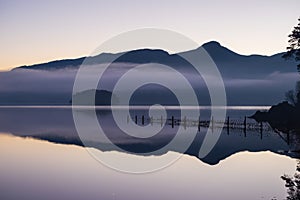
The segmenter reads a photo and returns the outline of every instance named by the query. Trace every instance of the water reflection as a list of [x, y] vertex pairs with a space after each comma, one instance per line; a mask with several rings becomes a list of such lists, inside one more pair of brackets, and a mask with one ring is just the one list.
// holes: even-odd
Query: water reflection
[[290, 200], [299, 200], [300, 198], [300, 160], [298, 160], [298, 164], [297, 165], [295, 174], [292, 176], [286, 174], [280, 177], [285, 181], [285, 186], [287, 189], [288, 195], [287, 199]]
[[[122, 151], [133, 154], [147, 153], [160, 148], [168, 144], [173, 138], [179, 123], [184, 124], [185, 130], [182, 140], [184, 140], [190, 133], [197, 132], [196, 136], [189, 148], [183, 151], [180, 147], [176, 148], [168, 149], [160, 154], [170, 151], [187, 154], [197, 157], [204, 138], [208, 128], [204, 122], [211, 119], [210, 110], [206, 108], [202, 108], [201, 113], [201, 126], [199, 126], [198, 119], [190, 119], [175, 120], [179, 114], [178, 110], [174, 109], [169, 109], [169, 116], [174, 116], [174, 123], [171, 118], [163, 120], [149, 116], [147, 110], [143, 109], [136, 109], [131, 112], [131, 116], [124, 117], [124, 124], [128, 125], [128, 120], [132, 120], [141, 126], [149, 125], [153, 126], [164, 127], [158, 136], [147, 138], [135, 138], [124, 134], [112, 120], [112, 115], [109, 109], [101, 109], [97, 111], [98, 119], [106, 134], [111, 142], [119, 147], [118, 149], [112, 144], [94, 138], [98, 137], [96, 127], [86, 127], [89, 131], [85, 137], [89, 139], [89, 146], [97, 148], [102, 151], [110, 151], [115, 150]], [[221, 136], [213, 150], [204, 158], [200, 159], [207, 164], [216, 164], [222, 160], [238, 152], [245, 151], [255, 152], [268, 150], [278, 154], [283, 154], [292, 157], [299, 157], [299, 153], [292, 150], [296, 147], [290, 142], [285, 137], [264, 126], [262, 130], [259, 124], [257, 128], [254, 122], [247, 118], [246, 128], [239, 126], [239, 121], [243, 125], [246, 116], [251, 115], [256, 108], [238, 109], [230, 108], [227, 113], [230, 118], [230, 127], [225, 127], [222, 131]], [[55, 108], [51, 107], [47, 108], [0, 108], [0, 132], [8, 132], [18, 136], [36, 138], [62, 144], [73, 144], [83, 146], [83, 145], [76, 131], [72, 115], [72, 110], [67, 107]], [[78, 110], [88, 122], [92, 118], [91, 111], [87, 109], [80, 109]], [[217, 120], [215, 123], [215, 129], [219, 128]], [[289, 140], [294, 140], [290, 137]]]
[[[158, 199], [206, 199], [217, 200], [221, 199], [244, 200], [253, 200], [277, 198], [282, 200], [286, 195], [286, 190], [279, 176], [284, 173], [293, 174], [296, 163], [294, 159], [269, 152], [254, 153], [246, 152], [240, 152], [212, 167], [192, 157], [184, 155], [173, 165], [163, 170], [153, 173], [136, 175], [120, 173], [110, 169], [98, 163], [89, 155], [85, 149], [74, 145], [65, 145], [50, 143], [46, 141], [0, 134], [0, 199], [42, 199], [46, 200], [61, 199], [72, 199], [76, 200], [87, 199], [91, 200], [102, 199], [127, 199], [134, 200], [143, 199], [147, 200]], [[121, 160], [134, 155], [112, 152], [102, 152], [113, 157], [117, 157]], [[157, 157], [149, 156], [141, 158], [156, 162]], [[177, 154], [172, 151], [167, 154]]]

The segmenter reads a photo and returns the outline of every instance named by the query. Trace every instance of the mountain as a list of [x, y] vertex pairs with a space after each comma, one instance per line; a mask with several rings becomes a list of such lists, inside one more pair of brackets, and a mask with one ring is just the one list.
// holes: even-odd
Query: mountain
[[[232, 51], [215, 41], [212, 41], [201, 45], [209, 54], [218, 67], [218, 68], [223, 76], [235, 78], [249, 78], [249, 76], [263, 77], [267, 74], [275, 72], [296, 72], [296, 62], [289, 60], [284, 60], [281, 56], [285, 53], [279, 53], [271, 56], [255, 55], [241, 55]], [[133, 63], [137, 64], [156, 63], [177, 67], [184, 67], [190, 64], [181, 57], [187, 55], [197, 57], [200, 47], [199, 48], [192, 50], [175, 54], [170, 54], [164, 50], [142, 49], [134, 50], [115, 54], [109, 53], [103, 53], [93, 57], [83, 57], [75, 59], [69, 59], [53, 61], [46, 63], [37, 64], [28, 66], [22, 66], [12, 69], [15, 70], [23, 69], [42, 70], [48, 70], [69, 69], [67, 68], [77, 69], [82, 64], [97, 64], [106, 63], [115, 59], [114, 63]]]
[[[202, 76], [198, 76], [196, 70], [183, 57], [198, 59], [200, 51], [204, 48], [213, 60], [221, 73], [225, 87], [228, 105], [272, 105], [283, 100], [285, 93], [289, 90], [294, 89], [296, 83], [299, 79], [296, 62], [291, 60], [284, 60], [282, 57], [283, 53], [279, 53], [271, 56], [255, 55], [240, 55], [223, 46], [217, 42], [213, 41], [204, 44], [199, 48], [188, 51], [172, 54], [160, 49], [139, 49], [121, 53], [104, 53], [90, 57], [83, 57], [75, 59], [70, 59], [60, 60], [28, 66], [24, 66], [18, 67], [8, 72], [0, 72], [0, 105], [68, 105], [72, 95], [74, 83], [79, 66], [83, 64], [87, 66], [89, 73], [84, 77], [88, 82], [91, 76], [97, 77], [97, 68], [102, 66], [94, 65], [113, 62], [115, 63], [105, 71], [97, 88], [85, 88], [85, 90], [93, 89], [111, 91], [122, 76], [129, 70], [141, 64], [151, 64], [150, 70], [134, 70], [136, 74], [131, 80], [136, 78], [140, 80], [150, 78], [155, 74], [155, 77], [168, 80], [173, 88], [177, 90], [186, 91], [181, 82], [176, 79], [174, 74], [157, 67], [156, 63], [166, 65], [171, 67], [181, 74], [189, 81], [195, 92], [201, 105], [210, 105], [210, 96], [205, 82]], [[148, 105], [152, 104], [173, 105], [178, 105], [178, 102], [171, 90], [162, 86], [148, 84], [140, 87], [133, 93], [130, 103], [136, 105]], [[122, 90], [119, 95], [123, 95], [128, 90]]]
[[[291, 60], [286, 60], [282, 58], [283, 53], [279, 53], [271, 56], [255, 55], [241, 55], [232, 51], [225, 47], [224, 47], [218, 42], [213, 41], [206, 43], [201, 46], [207, 51], [217, 66], [223, 77], [238, 78], [249, 78], [253, 76], [256, 78], [260, 77], [264, 77], [268, 74], [276, 72], [287, 73], [296, 71], [296, 63]], [[190, 55], [194, 55], [195, 58], [200, 48], [182, 53], [178, 54], [182, 56]]]

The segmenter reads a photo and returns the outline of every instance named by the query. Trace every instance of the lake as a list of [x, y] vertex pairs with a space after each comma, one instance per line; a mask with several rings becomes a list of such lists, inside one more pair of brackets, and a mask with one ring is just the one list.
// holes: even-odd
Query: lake
[[[167, 107], [165, 113], [160, 111], [160, 107], [150, 110], [143, 106], [131, 108], [129, 113], [126, 107], [111, 108], [107, 107], [99, 107], [95, 110], [91, 108], [83, 107], [74, 108], [67, 106], [11, 106], [0, 108], [0, 199], [161, 199], [270, 199], [274, 198], [281, 199], [285, 198], [287, 193], [283, 182], [280, 177], [285, 174], [294, 174], [299, 156], [296, 136], [274, 131], [268, 124], [259, 124], [247, 117], [253, 115], [256, 110], [265, 110], [270, 107], [233, 106], [225, 108], [217, 108], [217, 110], [226, 110], [226, 115], [224, 119], [220, 119], [216, 116], [212, 116], [212, 110], [208, 107]], [[191, 118], [189, 114], [196, 110], [200, 112], [200, 118]], [[93, 126], [94, 116], [101, 128]], [[147, 130], [158, 131], [155, 135]]]

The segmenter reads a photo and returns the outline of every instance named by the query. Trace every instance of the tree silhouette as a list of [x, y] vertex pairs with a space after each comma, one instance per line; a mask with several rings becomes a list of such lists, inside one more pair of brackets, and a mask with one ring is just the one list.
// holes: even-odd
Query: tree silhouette
[[299, 200], [300, 198], [300, 161], [298, 161], [296, 172], [294, 175], [295, 176], [284, 175], [280, 177], [285, 181], [285, 185], [287, 189], [288, 194], [287, 199], [288, 200]]
[[[292, 59], [290, 58], [297, 60], [295, 61], [300, 61], [300, 18], [297, 20], [299, 21], [298, 24], [294, 29], [291, 34], [288, 35], [289, 39], [290, 38], [288, 42], [289, 44], [289, 46], [287, 48], [287, 52], [282, 56], [286, 59]], [[298, 64], [297, 67], [298, 67], [298, 71], [300, 71], [300, 64]]]
[[285, 99], [292, 105], [298, 108], [300, 108], [300, 81], [297, 81], [296, 85], [294, 90], [290, 90], [285, 93]]
[[[284, 175], [280, 177], [285, 181], [285, 185], [288, 193], [287, 200], [299, 200], [300, 198], [300, 161], [298, 160], [296, 172], [294, 176]], [[287, 52], [282, 56], [286, 59], [293, 59], [297, 62], [300, 61], [300, 18], [297, 20], [299, 21], [297, 26], [293, 29], [292, 33], [287, 36], [291, 39], [288, 40], [289, 45], [287, 48]], [[300, 108], [300, 81], [298, 81], [296, 85], [295, 91], [291, 90], [286, 93], [286, 97], [289, 102], [293, 105], [294, 105], [299, 112]], [[298, 72], [300, 73], [300, 64], [298, 64], [297, 67]], [[294, 141], [297, 142], [297, 140]], [[297, 146], [299, 145], [298, 143]]]
[[[290, 38], [288, 42], [289, 44], [288, 48], [287, 46], [287, 51], [283, 56], [283, 58], [288, 59], [293, 59], [297, 62], [300, 61], [300, 18], [297, 20], [299, 21], [297, 26], [295, 26], [291, 34], [288, 35], [289, 39]], [[286, 92], [285, 97], [286, 95], [286, 100], [291, 104], [295, 106], [299, 109], [300, 107], [300, 82], [299, 80], [296, 84], [296, 87], [294, 91], [292, 90]], [[300, 73], [300, 64], [298, 64], [297, 67], [298, 72]]]

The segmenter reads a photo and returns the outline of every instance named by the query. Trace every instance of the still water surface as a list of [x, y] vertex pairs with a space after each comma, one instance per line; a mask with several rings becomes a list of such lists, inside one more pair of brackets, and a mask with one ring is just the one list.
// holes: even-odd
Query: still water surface
[[[158, 147], [155, 141], [163, 141], [169, 139], [164, 135], [171, 135], [178, 125], [172, 127], [170, 123], [166, 122], [163, 136], [137, 145], [136, 141], [125, 137], [120, 137], [119, 131], [111, 121], [111, 112], [101, 111], [98, 114], [99, 123], [105, 124], [107, 132], [112, 135], [111, 139], [127, 151], [120, 151], [109, 145], [96, 145], [97, 149], [93, 147], [83, 147], [75, 128], [70, 107], [1, 107], [0, 112], [0, 199], [159, 199], [244, 199], [248, 200], [277, 198], [282, 200], [286, 195], [286, 190], [280, 176], [284, 174], [294, 174], [298, 155], [293, 151], [295, 144], [287, 141], [285, 135], [281, 135], [264, 126], [263, 131], [255, 128], [247, 128], [246, 133], [242, 127], [223, 129], [220, 137], [214, 149], [204, 158], [199, 158], [197, 152], [208, 127], [201, 126], [191, 147], [185, 152], [181, 152], [177, 149], [172, 149], [162, 154], [144, 156], [138, 154], [143, 151]], [[148, 162], [155, 163], [160, 157], [184, 154], [176, 162], [165, 168], [151, 173], [139, 174], [133, 174], [123, 173], [112, 169], [94, 159], [89, 153], [89, 149], [123, 161], [133, 159], [141, 165]], [[243, 122], [245, 116], [250, 116], [258, 109], [268, 109], [264, 107], [232, 107], [227, 109], [227, 114], [233, 122]], [[137, 123], [142, 127], [141, 116], [149, 114], [143, 107], [131, 112], [132, 116], [128, 116], [134, 121], [135, 115], [139, 116]], [[204, 120], [211, 118], [209, 109], [202, 107], [200, 116]], [[170, 115], [176, 116], [177, 108], [170, 108]], [[197, 126], [188, 126], [185, 131], [198, 130]], [[89, 119], [89, 110], [79, 111]], [[152, 126], [161, 126], [162, 123], [153, 121]], [[247, 124], [256, 123], [247, 118]], [[145, 118], [145, 124], [151, 124]], [[124, 119], [125, 124], [128, 119]]]

